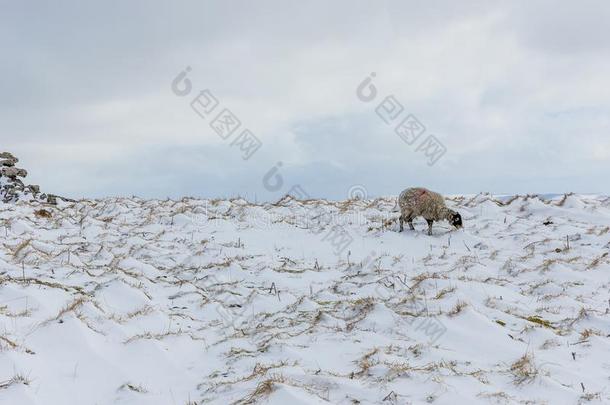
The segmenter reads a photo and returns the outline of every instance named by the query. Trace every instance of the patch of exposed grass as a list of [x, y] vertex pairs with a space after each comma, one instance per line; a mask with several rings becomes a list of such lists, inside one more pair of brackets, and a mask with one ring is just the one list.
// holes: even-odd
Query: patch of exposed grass
[[555, 328], [550, 321], [544, 319], [536, 315], [532, 316], [530, 316], [526, 318], [524, 318], [530, 322], [531, 322], [547, 328], [554, 329], [556, 329]]

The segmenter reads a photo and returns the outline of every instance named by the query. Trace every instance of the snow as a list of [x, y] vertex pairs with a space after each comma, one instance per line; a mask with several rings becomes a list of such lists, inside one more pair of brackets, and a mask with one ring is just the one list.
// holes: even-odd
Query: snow
[[[431, 237], [422, 218], [415, 220], [416, 231], [398, 232], [394, 197], [363, 201], [282, 200], [275, 204], [254, 205], [244, 200], [149, 200], [121, 198], [59, 203], [57, 208], [26, 201], [0, 205], [0, 321], [0, 404], [208, 404], [251, 403], [284, 404], [533, 403], [566, 404], [610, 402], [610, 198], [597, 195], [496, 196], [481, 194], [449, 197], [446, 204], [462, 213], [465, 228], [455, 231], [446, 223], [435, 223]], [[51, 212], [51, 219], [34, 215], [41, 207]]]

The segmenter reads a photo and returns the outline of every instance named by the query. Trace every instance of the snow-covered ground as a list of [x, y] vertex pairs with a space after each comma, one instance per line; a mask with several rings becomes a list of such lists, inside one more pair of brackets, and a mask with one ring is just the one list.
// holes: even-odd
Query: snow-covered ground
[[[427, 235], [424, 219], [416, 219], [416, 231], [398, 232], [393, 198], [342, 202], [283, 200], [275, 204], [254, 205], [242, 200], [168, 200], [110, 199], [61, 204], [56, 208], [32, 203], [0, 204], [0, 379], [0, 404], [160, 404], [165, 405], [251, 403], [291, 404], [528, 403], [569, 404], [610, 403], [610, 199], [603, 196], [501, 197], [482, 195], [449, 198], [448, 205], [463, 213], [465, 228], [456, 232], [445, 223], [435, 224], [433, 237]], [[49, 210], [51, 218], [35, 210]]]

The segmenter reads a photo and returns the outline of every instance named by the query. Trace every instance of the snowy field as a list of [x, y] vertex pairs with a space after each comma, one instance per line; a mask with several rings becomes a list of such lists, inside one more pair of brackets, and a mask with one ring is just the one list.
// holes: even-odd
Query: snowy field
[[62, 203], [56, 208], [33, 203], [0, 204], [0, 328], [0, 403], [9, 405], [124, 404], [184, 405], [246, 403], [293, 404], [520, 404], [610, 403], [610, 198], [596, 196], [498, 197], [483, 195], [451, 197], [446, 203], [463, 214], [465, 228], [456, 232], [446, 223], [434, 224], [434, 235], [428, 236], [423, 218], [415, 220], [416, 230], [399, 233], [393, 198], [342, 202], [282, 200], [275, 204], [254, 205], [242, 200], [168, 200], [110, 199]]

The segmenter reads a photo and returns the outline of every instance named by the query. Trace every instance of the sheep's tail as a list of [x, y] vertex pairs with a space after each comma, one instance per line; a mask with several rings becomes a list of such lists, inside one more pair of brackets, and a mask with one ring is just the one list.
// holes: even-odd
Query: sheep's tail
[[400, 212], [400, 208], [398, 200], [397, 200], [393, 209], [392, 208], [392, 212], [396, 213], [399, 212]]

